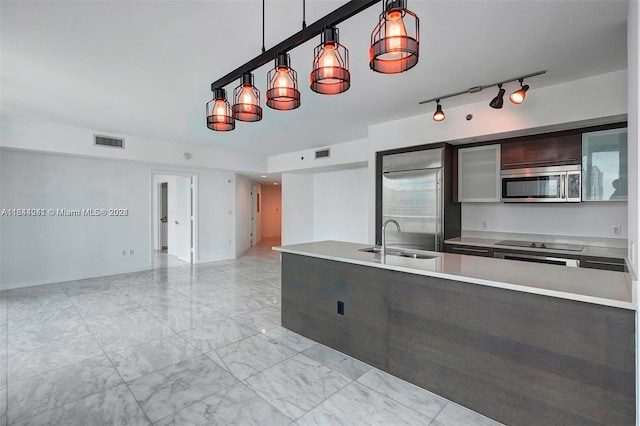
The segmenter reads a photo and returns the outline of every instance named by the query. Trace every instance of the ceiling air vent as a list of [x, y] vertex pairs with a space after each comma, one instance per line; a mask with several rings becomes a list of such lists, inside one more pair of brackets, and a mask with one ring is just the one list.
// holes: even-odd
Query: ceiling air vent
[[110, 137], [98, 135], [94, 135], [94, 145], [115, 148], [124, 148], [124, 139]]
[[326, 149], [324, 150], [320, 150], [315, 152], [315, 157], [316, 159], [321, 158], [325, 158], [330, 156], [330, 149]]

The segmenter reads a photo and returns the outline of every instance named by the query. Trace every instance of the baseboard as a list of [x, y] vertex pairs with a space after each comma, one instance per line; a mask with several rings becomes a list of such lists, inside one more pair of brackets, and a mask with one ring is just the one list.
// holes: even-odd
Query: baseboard
[[16, 283], [4, 284], [6, 283], [0, 283], [0, 290], [6, 290], [22, 288], [42, 285], [65, 282], [85, 279], [102, 277], [136, 272], [145, 271], [153, 269], [152, 265], [146, 265], [137, 267], [109, 270], [105, 271], [81, 274], [77, 274], [68, 276], [51, 278], [40, 280]]

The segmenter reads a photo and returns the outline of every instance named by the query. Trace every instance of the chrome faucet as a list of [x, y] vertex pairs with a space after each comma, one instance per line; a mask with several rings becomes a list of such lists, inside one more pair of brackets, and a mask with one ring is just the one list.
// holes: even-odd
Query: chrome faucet
[[400, 226], [396, 219], [388, 219], [383, 223], [382, 230], [382, 236], [381, 255], [382, 263], [385, 263], [386, 259], [386, 235], [385, 237], [386, 225], [391, 222], [395, 224], [398, 232], [401, 232]]

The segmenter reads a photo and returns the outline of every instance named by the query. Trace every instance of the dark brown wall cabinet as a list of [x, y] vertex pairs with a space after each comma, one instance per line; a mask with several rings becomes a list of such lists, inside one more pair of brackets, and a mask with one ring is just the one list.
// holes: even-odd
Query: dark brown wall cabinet
[[581, 160], [582, 140], [580, 134], [554, 136], [542, 135], [537, 138], [530, 138], [515, 142], [503, 143], [501, 146], [501, 169], [515, 169], [520, 168], [553, 166], [573, 164], [580, 164]]

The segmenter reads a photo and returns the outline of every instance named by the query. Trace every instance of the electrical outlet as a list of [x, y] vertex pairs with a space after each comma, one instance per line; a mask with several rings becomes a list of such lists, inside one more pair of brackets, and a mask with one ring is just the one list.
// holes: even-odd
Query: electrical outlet
[[127, 251], [128, 250], [124, 249], [122, 251], [122, 256], [126, 256], [127, 255]]
[[232, 241], [230, 240], [228, 240], [228, 246], [231, 246], [232, 245]]
[[620, 236], [621, 234], [621, 225], [613, 225], [612, 228], [612, 234], [615, 236]]
[[129, 252], [130, 255], [134, 255], [134, 249], [130, 249]]
[[482, 230], [486, 230], [487, 228], [487, 223], [486, 221], [482, 221], [481, 224], [481, 228]]

